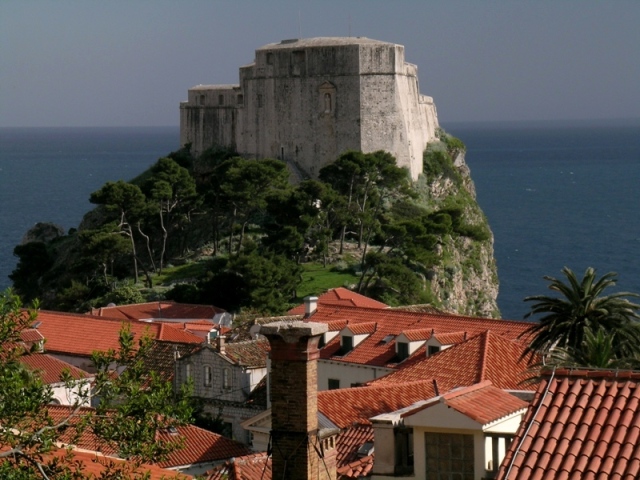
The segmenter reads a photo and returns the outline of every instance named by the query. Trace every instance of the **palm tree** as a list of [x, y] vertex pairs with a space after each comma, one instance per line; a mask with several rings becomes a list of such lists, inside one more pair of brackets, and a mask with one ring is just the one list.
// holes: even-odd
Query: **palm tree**
[[595, 333], [591, 328], [584, 329], [584, 338], [579, 349], [570, 350], [565, 348], [555, 347], [551, 351], [545, 358], [543, 364], [547, 366], [569, 367], [583, 367], [605, 369], [636, 369], [640, 367], [640, 360], [637, 358], [621, 358], [617, 356], [615, 347], [617, 340], [617, 335], [606, 332], [602, 327], [599, 327]]
[[524, 318], [543, 314], [538, 322], [532, 325], [524, 335], [532, 339], [528, 350], [545, 354], [550, 352], [552, 348], [559, 348], [572, 354], [583, 348], [587, 329], [597, 336], [601, 328], [604, 335], [613, 339], [612, 345], [614, 357], [619, 359], [626, 358], [640, 358], [640, 305], [631, 302], [627, 297], [639, 297], [639, 295], [626, 292], [620, 292], [607, 295], [603, 295], [604, 290], [615, 285], [617, 273], [609, 272], [597, 280], [595, 270], [591, 267], [586, 270], [583, 278], [580, 282], [571, 269], [564, 267], [561, 272], [567, 277], [568, 283], [546, 275], [544, 279], [550, 282], [548, 288], [560, 294], [560, 296], [549, 296], [541, 295], [525, 297], [525, 301], [535, 302]]

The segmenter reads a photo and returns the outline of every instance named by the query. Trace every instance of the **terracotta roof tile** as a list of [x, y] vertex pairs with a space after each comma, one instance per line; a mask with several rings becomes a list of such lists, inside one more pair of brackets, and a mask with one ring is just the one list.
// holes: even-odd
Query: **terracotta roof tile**
[[409, 341], [418, 341], [427, 340], [431, 338], [432, 334], [432, 329], [411, 329], [413, 330], [408, 330], [401, 332]]
[[550, 478], [617, 478], [632, 479], [637, 478], [640, 465], [640, 449], [638, 445], [638, 433], [640, 429], [640, 372], [602, 371], [576, 370], [572, 371], [561, 370], [547, 376], [540, 386], [520, 428], [505, 457], [497, 478], [513, 480], [529, 478], [543, 472]]
[[129, 324], [136, 339], [147, 334], [153, 339], [186, 343], [201, 343], [202, 339], [194, 335], [157, 324], [140, 322], [124, 322], [120, 320], [77, 314], [40, 310], [38, 314], [39, 325], [37, 330], [46, 338], [45, 351], [80, 356], [88, 356], [95, 351], [117, 350], [119, 346], [119, 333], [124, 323]]
[[271, 457], [267, 456], [266, 452], [261, 452], [241, 457], [234, 458], [215, 468], [208, 475], [207, 480], [268, 480], [272, 478], [271, 463]]
[[224, 355], [236, 364], [239, 365], [251, 367], [265, 367], [267, 362], [268, 355], [270, 351], [270, 345], [268, 341], [260, 339], [262, 340], [254, 340], [230, 343], [226, 343]]
[[330, 324], [337, 321], [348, 321], [349, 328], [354, 328], [357, 323], [376, 323], [377, 329], [357, 346], [345, 357], [340, 356], [340, 338], [336, 337], [321, 350], [321, 358], [334, 358], [339, 361], [376, 366], [393, 366], [397, 360], [394, 341], [383, 343], [384, 338], [390, 335], [396, 336], [403, 332], [414, 330], [433, 329], [440, 334], [460, 332], [467, 332], [470, 337], [491, 329], [494, 334], [513, 340], [517, 338], [530, 327], [531, 323], [470, 317], [445, 314], [440, 315], [418, 312], [411, 312], [389, 309], [378, 309], [355, 307], [336, 307], [320, 305], [308, 321]]
[[377, 324], [374, 322], [362, 322], [364, 323], [347, 324], [345, 328], [349, 329], [354, 335], [365, 334], [370, 334], [376, 331]]
[[[236, 456], [246, 455], [250, 452], [245, 445], [217, 434], [192, 425], [176, 427], [177, 432], [171, 433], [163, 431], [156, 434], [156, 439], [164, 441], [184, 441], [184, 447], [174, 451], [163, 461], [155, 464], [163, 468], [172, 468], [199, 463], [207, 463], [226, 459]], [[104, 455], [115, 456], [117, 452], [113, 445], [104, 442], [91, 431], [85, 430], [75, 444], [77, 448], [99, 452]], [[73, 410], [71, 407], [49, 405], [47, 410], [54, 421], [60, 421], [69, 417]], [[93, 411], [93, 409], [86, 407], [81, 409], [74, 417], [78, 418]], [[68, 432], [69, 438], [72, 436], [72, 432]], [[70, 425], [75, 424], [72, 419]], [[64, 436], [61, 441], [65, 441]]]
[[[107, 473], [111, 465], [119, 465], [128, 464], [125, 460], [108, 457], [96, 453], [73, 451], [71, 453], [74, 463], [82, 473], [83, 478], [98, 478], [102, 474]], [[141, 478], [144, 473], [149, 475], [143, 477], [152, 480], [181, 480], [193, 478], [192, 476], [165, 469], [152, 465], [142, 465], [135, 470], [137, 477]], [[60, 449], [48, 455], [44, 458], [62, 458], [67, 454], [67, 450]], [[130, 464], [133, 470], [133, 464]]]
[[459, 344], [455, 345], [427, 358], [424, 348], [408, 360], [399, 365], [397, 370], [372, 382], [372, 384], [399, 383], [424, 379], [436, 379], [440, 391], [445, 392], [457, 387], [472, 385], [488, 379], [495, 386], [502, 389], [523, 390], [534, 390], [538, 385], [530, 381], [536, 372], [530, 368], [538, 362], [537, 358], [528, 357], [522, 358], [526, 345], [519, 341], [510, 340], [491, 331], [485, 331]]
[[418, 401], [436, 396], [433, 383], [430, 379], [421, 381], [392, 384], [382, 384], [373, 386], [328, 390], [318, 392], [318, 410], [341, 429], [346, 428], [354, 424], [370, 424], [369, 418], [380, 414], [394, 411], [408, 406]]
[[95, 316], [106, 316], [112, 318], [131, 320], [166, 319], [212, 319], [216, 314], [225, 312], [226, 311], [215, 306], [205, 305], [182, 304], [170, 301], [153, 302], [107, 307], [103, 307], [91, 310], [91, 314]]
[[186, 343], [176, 343], [160, 341], [155, 341], [153, 347], [149, 350], [148, 354], [144, 359], [144, 363], [147, 370], [156, 372], [163, 381], [171, 381], [175, 373], [175, 360], [176, 356], [180, 357], [188, 355], [200, 349], [202, 344]]
[[177, 433], [173, 434], [164, 431], [157, 434], [157, 437], [162, 440], [169, 441], [173, 438], [184, 438], [184, 448], [176, 450], [169, 455], [166, 461], [157, 463], [160, 467], [169, 468], [180, 466], [217, 461], [239, 456], [247, 455], [249, 451], [248, 447], [236, 441], [227, 438], [221, 435], [205, 430], [193, 425], [185, 425], [187, 426], [177, 427]]
[[38, 373], [45, 384], [52, 384], [61, 382], [61, 377], [64, 372], [68, 372], [72, 379], [80, 379], [88, 377], [88, 374], [82, 370], [68, 363], [46, 354], [35, 353], [35, 354], [26, 355], [19, 358], [20, 363], [24, 364], [29, 369]]
[[[337, 288], [331, 289], [318, 297], [318, 305], [349, 306], [384, 309], [389, 307], [383, 303], [357, 293], [342, 287]], [[303, 304], [295, 307], [287, 312], [292, 315], [303, 314], [305, 313], [305, 306]]]
[[458, 332], [440, 333], [436, 332], [433, 336], [441, 345], [453, 345], [462, 342], [467, 339], [468, 335], [466, 331], [464, 332]]

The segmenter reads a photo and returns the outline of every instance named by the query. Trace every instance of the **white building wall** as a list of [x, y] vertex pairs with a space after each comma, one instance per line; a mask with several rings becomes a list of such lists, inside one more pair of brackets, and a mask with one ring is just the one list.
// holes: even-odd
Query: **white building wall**
[[318, 390], [328, 390], [328, 383], [329, 379], [340, 379], [340, 388], [348, 388], [355, 384], [360, 384], [365, 383], [385, 375], [394, 370], [388, 368], [354, 364], [329, 360], [318, 360]]

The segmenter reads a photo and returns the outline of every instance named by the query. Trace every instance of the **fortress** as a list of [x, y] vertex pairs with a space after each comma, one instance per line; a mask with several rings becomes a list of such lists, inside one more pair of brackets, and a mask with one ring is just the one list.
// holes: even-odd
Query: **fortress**
[[317, 177], [319, 170], [348, 149], [366, 152], [389, 150], [396, 158], [399, 166], [407, 167], [415, 180], [422, 171], [422, 156], [427, 143], [434, 139], [438, 123], [436, 109], [431, 97], [420, 94], [416, 66], [404, 61], [404, 46], [360, 37], [328, 37], [286, 40], [256, 49], [254, 62], [240, 68], [238, 85], [199, 85], [188, 90], [188, 101], [180, 103], [180, 145], [191, 144], [192, 153], [198, 155], [213, 145], [233, 147], [243, 156], [282, 159], [301, 174]]

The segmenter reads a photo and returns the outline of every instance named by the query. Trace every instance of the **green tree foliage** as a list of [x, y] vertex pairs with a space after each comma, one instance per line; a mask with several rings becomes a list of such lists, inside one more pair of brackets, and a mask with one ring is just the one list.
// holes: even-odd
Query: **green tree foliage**
[[543, 277], [549, 282], [548, 288], [557, 294], [556, 296], [539, 295], [526, 297], [524, 301], [533, 302], [530, 312], [524, 318], [534, 317], [539, 320], [531, 326], [526, 335], [532, 337], [529, 350], [546, 354], [558, 348], [573, 358], [579, 358], [584, 347], [597, 344], [611, 348], [612, 360], [621, 359], [640, 359], [640, 315], [638, 311], [640, 305], [631, 302], [628, 297], [639, 297], [636, 293], [618, 292], [605, 295], [604, 291], [616, 285], [617, 273], [610, 272], [598, 279], [594, 268], [587, 268], [583, 277], [580, 281], [571, 269], [564, 267], [562, 272], [566, 278], [566, 282], [550, 276]]
[[[0, 477], [12, 479], [61, 479], [84, 478], [71, 457], [54, 458], [48, 454], [57, 450], [59, 442], [72, 445], [83, 432], [89, 431], [98, 435], [102, 442], [116, 449], [121, 457], [131, 460], [134, 466], [159, 461], [180, 445], [175, 443], [156, 440], [158, 430], [184, 424], [192, 414], [188, 388], [175, 397], [170, 383], [162, 381], [156, 374], [144, 368], [144, 359], [151, 347], [151, 339], [146, 337], [136, 339], [125, 325], [120, 334], [120, 347], [118, 351], [95, 352], [92, 359], [97, 370], [95, 381], [91, 386], [92, 394], [99, 399], [96, 410], [80, 409], [81, 404], [88, 398], [90, 386], [86, 383], [79, 385], [66, 373], [61, 379], [67, 386], [79, 388], [79, 398], [64, 418], [52, 417], [46, 406], [52, 401], [52, 390], [42, 382], [41, 377], [26, 369], [20, 362], [20, 357], [29, 354], [21, 340], [21, 332], [29, 328], [37, 318], [37, 309], [24, 310], [19, 298], [10, 291], [0, 293], [0, 426], [0, 444], [4, 447], [0, 452]], [[113, 467], [104, 478], [129, 478], [130, 466]]]
[[39, 281], [52, 265], [53, 261], [45, 243], [41, 242], [31, 242], [15, 246], [13, 254], [19, 258], [18, 264], [16, 268], [9, 276], [13, 283], [15, 289], [25, 301], [31, 302], [39, 295]]

